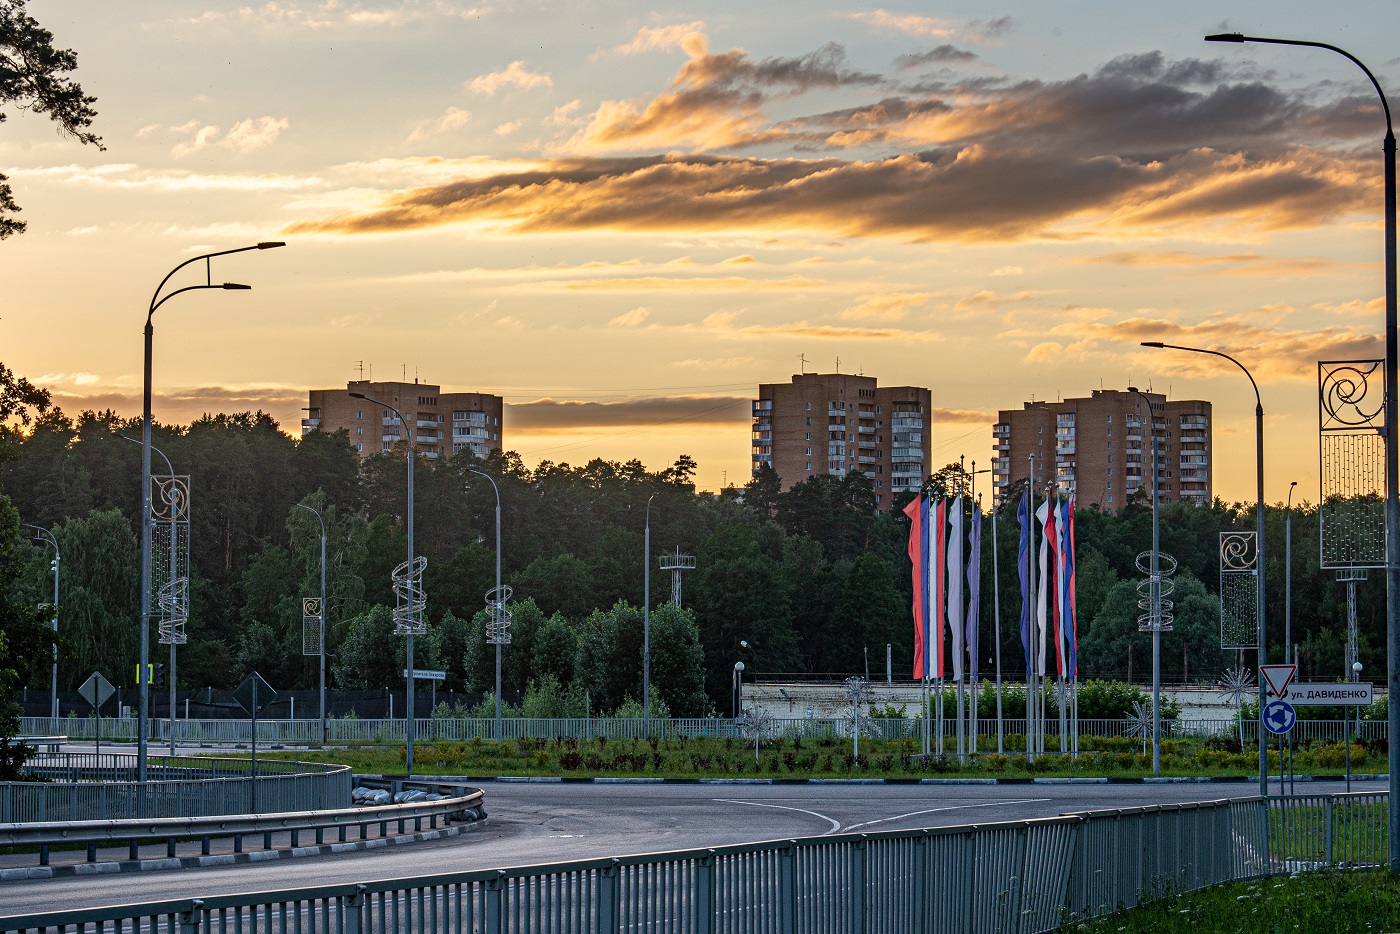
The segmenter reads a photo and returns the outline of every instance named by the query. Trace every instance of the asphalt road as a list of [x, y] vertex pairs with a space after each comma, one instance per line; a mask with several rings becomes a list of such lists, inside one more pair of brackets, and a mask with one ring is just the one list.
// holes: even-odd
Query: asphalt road
[[[1207, 800], [1252, 795], [1254, 784], [936, 785], [550, 784], [486, 782], [488, 825], [446, 840], [341, 854], [229, 866], [0, 883], [0, 916], [137, 902], [488, 869], [835, 833], [891, 830], [1044, 817], [1085, 810]], [[1344, 791], [1341, 782], [1299, 784], [1299, 793]], [[1370, 782], [1359, 790], [1382, 788]]]

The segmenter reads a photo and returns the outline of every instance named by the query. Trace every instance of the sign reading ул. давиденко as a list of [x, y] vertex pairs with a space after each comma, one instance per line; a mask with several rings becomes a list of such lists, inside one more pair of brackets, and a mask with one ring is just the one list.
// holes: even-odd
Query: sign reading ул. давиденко
[[1295, 706], [1370, 706], [1373, 702], [1373, 685], [1369, 682], [1328, 683], [1324, 682], [1290, 682], [1281, 694], [1275, 694], [1271, 689], [1268, 694]]

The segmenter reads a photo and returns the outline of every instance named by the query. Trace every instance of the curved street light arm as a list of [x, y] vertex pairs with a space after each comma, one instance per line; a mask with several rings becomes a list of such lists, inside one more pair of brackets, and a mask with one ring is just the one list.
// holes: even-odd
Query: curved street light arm
[[285, 242], [265, 241], [253, 245], [208, 253], [193, 257], [177, 265], [163, 278], [153, 294], [148, 313], [148, 322], [158, 307], [175, 294], [189, 289], [181, 289], [161, 299], [161, 292], [170, 279], [180, 270], [194, 263], [204, 261], [206, 265], [206, 285], [189, 288], [226, 288], [232, 284], [216, 285], [212, 283], [211, 269], [209, 261], [216, 257], [249, 251], [271, 249], [285, 246]]
[[[151, 443], [151, 450], [160, 455], [165, 462], [167, 466], [168, 473], [173, 476], [174, 474], [173, 468], [169, 459], [162, 450]], [[141, 445], [145, 444], [142, 440], [119, 434], [118, 437], [136, 444]]]
[[1262, 415], [1262, 403], [1257, 384], [1252, 375], [1246, 367], [1233, 357], [1223, 352], [1201, 348], [1197, 348], [1152, 341], [1147, 342], [1141, 342], [1141, 346], [1162, 349], [1173, 349], [1217, 356], [1230, 361], [1243, 372], [1249, 381], [1256, 397], [1256, 411]]
[[1383, 109], [1388, 131], [1391, 131], [1392, 123], [1388, 101], [1376, 77], [1364, 63], [1351, 53], [1335, 45], [1316, 41], [1283, 39], [1251, 36], [1238, 33], [1224, 33], [1205, 36], [1205, 41], [1240, 43], [1252, 42], [1267, 44], [1318, 48], [1334, 52], [1343, 56], [1359, 67], [1365, 74], [1378, 94]]

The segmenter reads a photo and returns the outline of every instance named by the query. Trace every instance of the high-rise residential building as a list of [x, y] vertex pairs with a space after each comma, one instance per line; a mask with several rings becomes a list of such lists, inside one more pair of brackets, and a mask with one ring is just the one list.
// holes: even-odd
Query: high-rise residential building
[[405, 418], [413, 422], [412, 437], [418, 453], [430, 459], [470, 450], [481, 458], [501, 448], [502, 397], [474, 392], [441, 392], [440, 386], [415, 382], [378, 382], [364, 380], [348, 382], [346, 389], [310, 390], [306, 418], [302, 419], [302, 432], [347, 430], [350, 442], [363, 457], [391, 448], [410, 434], [392, 410], [351, 395], [356, 392], [400, 408]]
[[896, 493], [918, 490], [929, 474], [931, 459], [930, 424], [931, 390], [917, 387], [878, 387], [876, 377], [816, 373], [793, 375], [789, 384], [761, 384], [753, 406], [752, 463], [754, 475], [766, 464], [778, 472], [784, 490], [815, 474], [865, 473], [872, 480], [881, 510], [890, 508]]
[[1080, 505], [1096, 504], [1105, 511], [1117, 511], [1143, 487], [1150, 498], [1154, 434], [1159, 444], [1160, 472], [1159, 502], [1181, 502], [1207, 505], [1212, 499], [1212, 428], [1211, 403], [1197, 400], [1167, 401], [1162, 393], [1145, 392], [1151, 408], [1136, 391], [1096, 390], [1087, 398], [1025, 403], [1021, 410], [1001, 410], [993, 430], [993, 483], [998, 500], [1011, 484], [1030, 477], [1031, 455], [1035, 455], [1035, 483], [1039, 490], [1052, 483], [1064, 493], [1074, 493]]

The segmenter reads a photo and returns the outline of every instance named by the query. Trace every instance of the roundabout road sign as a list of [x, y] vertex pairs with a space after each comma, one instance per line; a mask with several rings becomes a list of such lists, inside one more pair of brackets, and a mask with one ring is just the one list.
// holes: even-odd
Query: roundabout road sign
[[1263, 721], [1266, 728], [1270, 733], [1279, 735], [1288, 733], [1294, 726], [1297, 718], [1295, 709], [1290, 703], [1280, 700], [1273, 700], [1266, 705], [1264, 709]]

